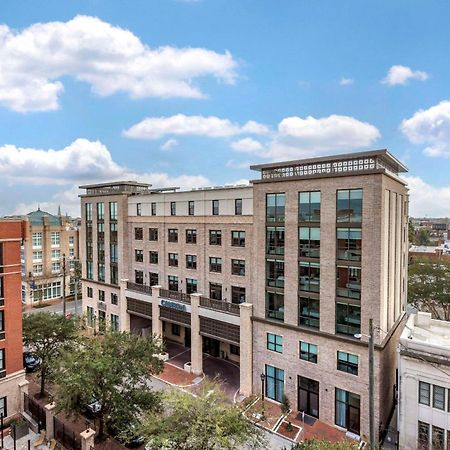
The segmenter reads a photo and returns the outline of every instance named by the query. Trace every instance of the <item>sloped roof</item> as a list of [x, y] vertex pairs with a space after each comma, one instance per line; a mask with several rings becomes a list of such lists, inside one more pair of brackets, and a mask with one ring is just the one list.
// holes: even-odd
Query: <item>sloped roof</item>
[[49, 224], [52, 225], [60, 225], [60, 218], [47, 212], [46, 212], [39, 209], [38, 210], [28, 213], [27, 216], [29, 219], [32, 225], [42, 225], [44, 217], [48, 217]]

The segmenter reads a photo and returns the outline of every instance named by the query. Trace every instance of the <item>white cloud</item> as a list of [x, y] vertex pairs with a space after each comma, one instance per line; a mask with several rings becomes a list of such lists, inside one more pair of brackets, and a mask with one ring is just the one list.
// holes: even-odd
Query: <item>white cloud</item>
[[425, 81], [430, 77], [426, 72], [418, 70], [414, 71], [410, 68], [406, 66], [398, 65], [393, 65], [389, 70], [387, 75], [382, 81], [382, 83], [387, 84], [391, 86], [398, 85], [405, 85], [409, 80], [413, 79], [421, 81]]
[[261, 150], [263, 150], [264, 147], [262, 143], [252, 138], [247, 137], [231, 143], [231, 147], [235, 150], [241, 152], [245, 152], [256, 153]]
[[221, 53], [202, 48], [179, 48], [168, 46], [151, 48], [130, 31], [110, 24], [94, 17], [78, 16], [66, 22], [37, 23], [20, 31], [15, 31], [4, 25], [0, 25], [0, 105], [19, 112], [55, 110], [59, 107], [58, 100], [64, 88], [60, 78], [66, 75], [90, 84], [94, 94], [105, 96], [124, 91], [132, 98], [161, 97], [181, 97], [200, 98], [205, 95], [192, 81], [208, 75], [226, 83], [233, 84], [236, 79], [237, 63], [229, 52]]
[[424, 144], [428, 145], [423, 152], [429, 156], [439, 156], [450, 157], [450, 101], [446, 100], [425, 110], [419, 110], [410, 118], [403, 120], [400, 127], [401, 131], [405, 134], [411, 143], [416, 144]]
[[249, 169], [249, 168], [252, 163], [247, 161], [241, 162], [237, 162], [233, 160], [229, 160], [226, 164], [226, 167], [234, 169]]
[[346, 78], [342, 77], [339, 83], [340, 85], [345, 86], [354, 84], [354, 79], [348, 78]]
[[160, 146], [161, 149], [166, 151], [171, 149], [179, 144], [177, 140], [175, 139], [169, 139]]
[[213, 138], [218, 138], [229, 137], [244, 133], [259, 134], [263, 134], [268, 133], [268, 129], [265, 125], [252, 121], [248, 122], [242, 126], [232, 122], [228, 119], [223, 119], [213, 116], [189, 116], [182, 114], [178, 114], [170, 117], [155, 117], [147, 118], [132, 126], [127, 130], [123, 131], [123, 135], [129, 138], [153, 140], [172, 135], [173, 136], [205, 136]]
[[421, 217], [425, 216], [432, 217], [450, 217], [450, 186], [442, 187], [436, 187], [426, 182], [419, 177], [407, 176], [402, 176], [408, 183], [410, 190], [410, 215], [414, 217]]

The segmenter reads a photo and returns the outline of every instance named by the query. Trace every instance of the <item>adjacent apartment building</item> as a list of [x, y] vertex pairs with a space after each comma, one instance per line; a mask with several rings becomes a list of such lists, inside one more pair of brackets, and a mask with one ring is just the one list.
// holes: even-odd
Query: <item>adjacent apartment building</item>
[[25, 379], [25, 372], [23, 368], [21, 286], [21, 246], [27, 235], [27, 228], [24, 221], [10, 219], [0, 219], [0, 413], [6, 420], [12, 417], [20, 411], [21, 397], [27, 388], [28, 383]]
[[242, 395], [259, 394], [263, 388], [267, 399], [280, 403], [287, 396], [293, 409], [363, 437], [368, 436], [368, 322], [371, 317], [376, 327], [375, 376], [375, 413], [378, 434], [386, 424], [395, 399], [396, 345], [404, 316], [406, 292], [408, 197], [406, 185], [398, 175], [407, 168], [385, 150], [365, 152], [254, 166], [260, 177], [247, 186], [204, 188], [181, 192], [176, 189], [153, 189], [149, 184], [122, 182], [83, 186], [87, 193], [82, 196], [81, 256], [84, 282], [83, 308], [91, 326], [126, 330], [145, 335], [153, 332], [191, 348], [191, 368], [194, 373], [202, 373], [202, 352], [239, 362]]
[[63, 292], [63, 272], [65, 266], [66, 278], [65, 292], [68, 296], [71, 291], [70, 275], [73, 271], [74, 261], [78, 259], [78, 228], [70, 218], [61, 214], [53, 215], [39, 209], [22, 217], [27, 223], [27, 237], [24, 241], [22, 249], [23, 280], [22, 285], [22, 300], [28, 307], [43, 302], [61, 299]]
[[399, 360], [398, 364], [399, 380], [399, 402], [398, 427], [400, 439], [399, 448], [403, 450], [416, 449], [424, 450], [435, 449], [448, 449], [450, 444], [450, 322], [431, 319], [431, 313], [419, 312], [410, 316], [401, 336], [399, 347]]

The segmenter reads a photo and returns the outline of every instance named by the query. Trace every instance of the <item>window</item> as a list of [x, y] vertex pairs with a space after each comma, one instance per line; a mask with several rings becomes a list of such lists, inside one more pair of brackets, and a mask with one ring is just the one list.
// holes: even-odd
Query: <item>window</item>
[[42, 275], [43, 273], [43, 265], [41, 264], [36, 264], [34, 265], [33, 266], [33, 275]]
[[299, 230], [299, 256], [307, 258], [320, 258], [320, 228], [300, 227]]
[[116, 264], [111, 264], [110, 267], [110, 280], [111, 284], [118, 285], [118, 268]]
[[105, 264], [101, 263], [99, 263], [98, 266], [98, 281], [105, 282]]
[[74, 245], [74, 236], [69, 236], [69, 244], [70, 246]]
[[444, 450], [445, 436], [444, 432], [445, 434], [444, 429], [443, 429], [434, 425], [432, 427], [432, 449], [435, 450]]
[[156, 228], [149, 228], [149, 240], [152, 241], [158, 241], [158, 229]]
[[243, 303], [246, 301], [246, 291], [245, 287], [243, 287], [231, 286], [231, 299], [232, 303], [238, 304]]
[[40, 261], [42, 260], [43, 252], [41, 251], [33, 251], [33, 261]]
[[188, 201], [188, 215], [193, 216], [195, 211], [194, 206], [195, 205], [194, 201]]
[[274, 351], [278, 353], [282, 353], [283, 351], [283, 340], [282, 336], [270, 333], [267, 333], [267, 349], [271, 351]]
[[138, 262], [143, 262], [143, 250], [135, 249], [135, 261]]
[[245, 247], [245, 231], [232, 231], [231, 234], [231, 245], [234, 246], [241, 247]]
[[285, 227], [267, 227], [266, 232], [266, 253], [270, 255], [284, 255], [285, 241]]
[[235, 215], [242, 215], [242, 199], [235, 199]]
[[69, 258], [72, 259], [75, 257], [75, 250], [72, 248], [70, 248], [69, 251]]
[[320, 222], [321, 196], [320, 190], [315, 192], [299, 192], [299, 222]]
[[216, 257], [210, 257], [209, 260], [209, 271], [212, 272], [220, 273], [222, 270], [222, 258]]
[[168, 256], [168, 265], [174, 267], [178, 267], [178, 254], [176, 253], [169, 253]]
[[362, 201], [363, 193], [362, 189], [355, 189], [351, 190], [337, 190], [337, 205], [336, 220], [337, 222], [358, 223], [362, 223]]
[[104, 222], [99, 222], [97, 225], [97, 232], [98, 240], [104, 240], [104, 226], [105, 226]]
[[221, 242], [222, 235], [221, 230], [209, 230], [209, 244], [212, 245], [221, 245], [222, 241]]
[[276, 401], [281, 402], [283, 398], [284, 390], [284, 370], [266, 364], [265, 369], [265, 383], [266, 397]]
[[171, 216], [175, 216], [176, 214], [176, 202], [171, 202], [170, 205], [170, 210]]
[[117, 221], [118, 217], [117, 202], [110, 202], [109, 204], [109, 208], [110, 220], [113, 221]]
[[266, 285], [270, 287], [284, 288], [284, 261], [280, 260], [268, 259], [266, 261]]
[[430, 434], [430, 425], [427, 423], [420, 421], [418, 421], [418, 447], [417, 445], [418, 450], [428, 450], [429, 448]]
[[232, 275], [245, 276], [245, 260], [241, 260], [233, 259], [231, 261], [231, 271]]
[[354, 433], [359, 434], [360, 428], [360, 396], [347, 391], [336, 388], [335, 391], [335, 424]]
[[274, 319], [284, 321], [284, 295], [279, 293], [271, 292], [266, 292], [266, 318]]
[[159, 284], [159, 277], [158, 273], [149, 272], [149, 282], [150, 286], [155, 286]]
[[442, 386], [433, 385], [433, 408], [444, 410], [445, 408], [445, 388], [441, 387]]
[[341, 260], [352, 261], [361, 261], [362, 247], [361, 241], [362, 233], [360, 228], [337, 228], [337, 259]]
[[338, 266], [337, 267], [336, 294], [339, 297], [343, 297], [355, 299], [361, 299], [361, 268], [356, 267]]
[[302, 291], [316, 292], [320, 292], [320, 263], [301, 261], [299, 263], [299, 289]]
[[298, 376], [298, 387], [299, 411], [305, 412], [307, 415], [318, 418], [319, 416], [319, 382], [315, 380], [300, 376]]
[[319, 329], [320, 323], [320, 304], [318, 299], [309, 297], [301, 296], [299, 299], [299, 314], [298, 323], [299, 325]]
[[197, 256], [195, 255], [186, 255], [186, 268], [189, 269], [196, 269], [197, 267]]
[[212, 299], [218, 300], [222, 300], [222, 285], [217, 283], [210, 283], [209, 286], [209, 297]]
[[212, 215], [219, 215], [219, 200], [212, 200]]
[[198, 284], [196, 279], [187, 278], [186, 281], [186, 290], [187, 294], [189, 294], [196, 293]]
[[240, 356], [240, 347], [236, 345], [230, 344], [230, 354]]
[[181, 332], [180, 326], [178, 324], [172, 323], [171, 325], [171, 329], [172, 335], [176, 336], [180, 336]]
[[85, 209], [86, 221], [91, 222], [93, 218], [93, 214], [92, 205], [91, 203], [86, 203], [85, 205]]
[[52, 267], [51, 265], [52, 271], [52, 273], [59, 273], [61, 270], [61, 266], [60, 262], [52, 262]]
[[138, 227], [134, 229], [135, 240], [143, 240], [143, 228]]
[[152, 264], [158, 264], [158, 252], [156, 251], [150, 251], [149, 254], [149, 262]]
[[336, 303], [336, 333], [345, 334], [353, 336], [355, 334], [360, 333], [361, 329], [361, 313], [360, 306], [355, 305], [346, 303]]
[[103, 202], [99, 202], [98, 204], [97, 202], [97, 220], [102, 221], [104, 220], [104, 204]]
[[32, 243], [33, 247], [38, 247], [42, 245], [42, 233], [40, 232], [33, 232], [32, 235]]
[[424, 404], [425, 405], [430, 406], [430, 402], [431, 386], [430, 384], [425, 382], [419, 381], [419, 398], [418, 400], [420, 404]]
[[299, 344], [299, 355], [300, 359], [310, 362], [315, 363], [317, 363], [317, 356], [318, 352], [317, 345], [301, 341]]
[[143, 284], [143, 271], [137, 270], [135, 270], [135, 283], [139, 284]]
[[186, 232], [186, 243], [195, 244], [197, 243], [197, 231], [194, 229], [187, 229]]
[[110, 317], [111, 327], [111, 331], [114, 332], [118, 332], [119, 330], [119, 316], [114, 314], [111, 314]]
[[60, 244], [60, 233], [58, 232], [51, 232], [51, 245], [54, 246], [59, 246]]
[[6, 369], [5, 364], [5, 349], [0, 349], [0, 371], [4, 371]]
[[93, 288], [91, 287], [87, 287], [87, 297], [89, 298], [93, 298]]
[[0, 415], [1, 415], [5, 418], [6, 418], [8, 413], [7, 412], [7, 396], [0, 398]]
[[[4, 310], [1, 310], [0, 313], [0, 332], [4, 332], [5, 330], [5, 323]], [[4, 337], [5, 339], [4, 334], [0, 339], [4, 339]]]
[[174, 243], [178, 242], [178, 229], [168, 229], [168, 242], [170, 242]]
[[111, 304], [114, 305], [118, 305], [118, 294], [116, 293], [111, 293]]
[[169, 275], [168, 278], [168, 282], [169, 290], [174, 291], [178, 291], [178, 278], [177, 276]]
[[93, 280], [93, 262], [91, 261], [86, 261], [86, 267], [87, 279]]
[[151, 215], [154, 216], [156, 215], [156, 204], [157, 203], [153, 202], [151, 204]]
[[338, 351], [337, 354], [337, 370], [349, 373], [353, 375], [358, 375], [358, 356], [349, 353]]
[[142, 207], [141, 203], [136, 203], [136, 214], [137, 216], [141, 216], [142, 214]]
[[118, 226], [117, 223], [110, 223], [110, 241], [116, 243], [118, 242], [117, 233]]
[[279, 193], [277, 194], [266, 194], [266, 221], [272, 223], [283, 223], [285, 219], [285, 193]]
[[104, 302], [105, 302], [105, 291], [103, 290], [99, 290], [98, 293], [99, 301]]
[[111, 243], [110, 246], [110, 259], [111, 263], [118, 263], [118, 248], [117, 243]]

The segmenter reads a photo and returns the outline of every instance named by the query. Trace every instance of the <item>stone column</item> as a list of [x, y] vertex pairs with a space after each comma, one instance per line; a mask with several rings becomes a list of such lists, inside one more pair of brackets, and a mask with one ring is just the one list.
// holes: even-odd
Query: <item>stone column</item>
[[92, 450], [90, 449], [95, 447], [94, 446], [95, 431], [89, 428], [84, 431], [80, 433], [81, 441], [81, 450]]
[[23, 413], [24, 411], [24, 394], [28, 394], [28, 389], [29, 381], [25, 380], [18, 384], [19, 390], [19, 404], [20, 412]]
[[242, 303], [240, 306], [240, 394], [246, 397], [250, 396], [252, 393], [252, 380], [253, 358], [253, 346], [252, 319], [251, 321], [253, 306], [251, 303]]
[[128, 279], [121, 279], [120, 282], [119, 301], [120, 315], [119, 319], [120, 327], [120, 331], [130, 332], [130, 317], [127, 311], [127, 301], [125, 293], [125, 290], [127, 286]]
[[48, 440], [53, 439], [54, 437], [54, 420], [53, 422], [54, 415], [54, 411], [56, 407], [56, 403], [52, 402], [44, 406], [45, 410], [46, 418], [46, 436]]
[[158, 336], [162, 336], [163, 332], [162, 327], [162, 323], [160, 319], [159, 297], [161, 286], [152, 286], [152, 333]]
[[199, 307], [201, 294], [195, 293], [191, 295], [191, 371], [196, 375], [203, 375], [203, 364], [202, 341], [202, 337], [200, 334], [200, 326]]

